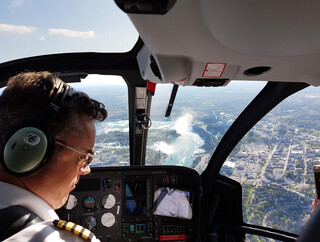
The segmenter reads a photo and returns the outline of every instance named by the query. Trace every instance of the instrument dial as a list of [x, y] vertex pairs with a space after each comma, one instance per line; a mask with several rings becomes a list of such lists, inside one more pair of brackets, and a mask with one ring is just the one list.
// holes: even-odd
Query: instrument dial
[[114, 195], [110, 194], [106, 194], [108, 195], [103, 196], [102, 201], [102, 206], [107, 209], [113, 208], [112, 207], [115, 205], [116, 201], [116, 197], [115, 199]]
[[106, 190], [112, 187], [112, 180], [108, 178], [106, 179], [104, 179], [102, 183], [103, 186], [105, 190]]
[[74, 195], [70, 194], [68, 198], [67, 202], [64, 206], [67, 210], [71, 210], [72, 209], [77, 205], [77, 199]]
[[93, 210], [96, 206], [96, 202], [93, 196], [87, 195], [89, 196], [86, 196], [83, 200], [82, 204], [85, 209], [91, 211], [89, 210]]
[[115, 223], [116, 219], [115, 221], [115, 216], [111, 213], [108, 212], [108, 213], [103, 214], [101, 218], [101, 222], [103, 226], [108, 227], [112, 227]]
[[96, 219], [94, 216], [86, 216], [82, 218], [81, 223], [82, 226], [90, 230], [94, 229], [95, 228], [97, 224]]

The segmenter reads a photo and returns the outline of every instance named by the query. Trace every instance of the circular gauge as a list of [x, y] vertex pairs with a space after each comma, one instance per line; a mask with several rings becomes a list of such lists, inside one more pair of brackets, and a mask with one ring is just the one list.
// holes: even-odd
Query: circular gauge
[[112, 208], [115, 204], [116, 203], [116, 199], [115, 199], [114, 195], [110, 194], [106, 194], [108, 195], [103, 196], [102, 201], [102, 206], [107, 209], [108, 209]]
[[108, 213], [103, 214], [101, 218], [101, 222], [103, 226], [108, 227], [112, 227], [115, 223], [116, 219], [115, 221], [115, 216], [111, 213], [108, 212]]
[[90, 230], [94, 229], [96, 227], [97, 223], [96, 218], [93, 216], [86, 216], [82, 218], [81, 221], [81, 225], [86, 228]]
[[82, 204], [85, 209], [87, 210], [91, 210], [95, 208], [96, 206], [96, 202], [93, 196], [87, 195], [89, 196], [84, 197]]
[[74, 195], [70, 194], [66, 203], [64, 206], [67, 210], [70, 210], [74, 208], [77, 204], [77, 199]]
[[108, 178], [103, 180], [103, 185], [102, 183], [104, 190], [105, 188], [105, 190], [110, 188], [112, 185], [112, 180]]

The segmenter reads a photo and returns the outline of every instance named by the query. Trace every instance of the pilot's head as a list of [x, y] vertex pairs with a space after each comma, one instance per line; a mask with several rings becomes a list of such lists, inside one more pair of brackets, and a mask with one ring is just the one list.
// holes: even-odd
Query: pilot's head
[[104, 120], [107, 115], [104, 105], [90, 98], [84, 92], [76, 92], [58, 78], [48, 72], [29, 72], [16, 75], [8, 80], [7, 86], [0, 98], [0, 124], [1, 130], [0, 134], [1, 152], [0, 180], [25, 188], [42, 198], [55, 209], [60, 207], [66, 202], [69, 193], [75, 186], [80, 176], [90, 173], [90, 168], [88, 164], [92, 159], [95, 140], [95, 122]]

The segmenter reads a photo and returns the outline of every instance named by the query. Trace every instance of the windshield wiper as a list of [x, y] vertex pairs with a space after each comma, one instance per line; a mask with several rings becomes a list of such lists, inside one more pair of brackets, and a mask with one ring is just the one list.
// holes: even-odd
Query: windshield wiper
[[167, 109], [165, 115], [165, 117], [169, 117], [171, 113], [172, 108], [175, 100], [176, 95], [179, 85], [175, 84], [174, 83], [172, 90], [171, 95]]

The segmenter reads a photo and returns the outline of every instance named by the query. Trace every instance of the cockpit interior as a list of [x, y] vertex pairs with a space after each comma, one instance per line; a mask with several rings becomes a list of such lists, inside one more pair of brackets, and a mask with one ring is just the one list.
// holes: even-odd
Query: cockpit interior
[[[26, 37], [30, 44], [19, 35], [4, 29], [14, 25], [36, 26], [30, 19], [9, 22], [9, 16], [0, 17], [0, 51], [4, 56], [0, 61], [0, 87], [5, 88], [8, 78], [23, 71], [50, 71], [67, 83], [105, 102], [109, 115], [104, 124], [97, 124], [96, 153], [99, 158], [92, 163], [90, 175], [82, 176], [65, 205], [56, 212], [60, 218], [79, 224], [89, 229], [102, 241], [297, 241], [315, 241], [320, 234], [316, 228], [319, 224], [317, 212], [311, 213], [311, 205], [315, 196], [314, 189], [313, 166], [320, 163], [319, 87], [320, 81], [320, 1], [287, 1], [183, 0], [156, 0], [152, 1], [134, 0], [94, 1], [54, 2], [49, 4], [58, 8], [54, 15], [68, 16], [68, 29], [76, 28], [78, 20], [70, 18], [73, 13], [86, 21], [77, 32], [62, 28], [64, 22], [49, 16], [49, 31], [40, 33], [41, 21]], [[1, 9], [14, 16], [22, 11], [17, 5], [6, 8], [3, 1]], [[127, 48], [112, 50], [113, 45], [122, 44]], [[98, 49], [87, 48], [90, 39]], [[89, 17], [93, 17], [94, 24], [89, 25]], [[51, 41], [55, 43], [45, 52]], [[95, 32], [88, 31], [95, 25]], [[75, 38], [80, 38], [80, 44], [76, 43]], [[28, 1], [21, 1], [21, 7]], [[29, 46], [31, 53], [25, 51]]]

